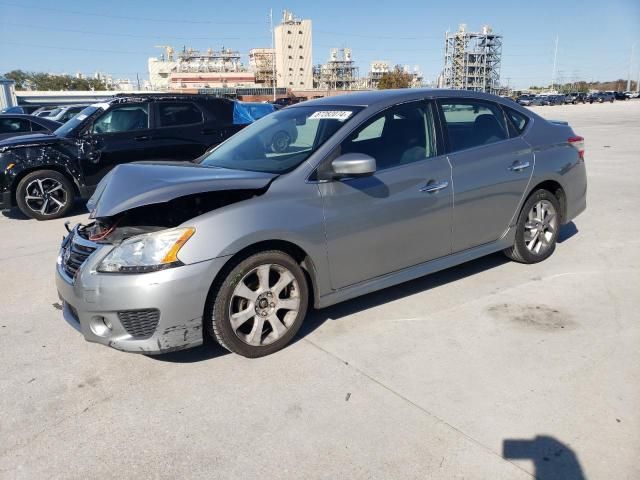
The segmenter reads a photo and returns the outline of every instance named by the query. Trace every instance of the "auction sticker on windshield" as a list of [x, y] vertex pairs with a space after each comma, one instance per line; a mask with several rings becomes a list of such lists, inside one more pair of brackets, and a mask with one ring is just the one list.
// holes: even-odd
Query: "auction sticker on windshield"
[[337, 111], [317, 111], [312, 114], [308, 119], [331, 119], [338, 120], [342, 122], [348, 119], [352, 115], [353, 111], [343, 110]]

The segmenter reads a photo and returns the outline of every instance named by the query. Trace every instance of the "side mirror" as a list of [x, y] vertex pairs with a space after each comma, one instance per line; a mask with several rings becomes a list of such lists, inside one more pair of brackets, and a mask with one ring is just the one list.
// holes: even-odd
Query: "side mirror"
[[339, 156], [332, 161], [333, 178], [357, 177], [370, 176], [376, 172], [376, 159], [364, 153], [348, 153]]

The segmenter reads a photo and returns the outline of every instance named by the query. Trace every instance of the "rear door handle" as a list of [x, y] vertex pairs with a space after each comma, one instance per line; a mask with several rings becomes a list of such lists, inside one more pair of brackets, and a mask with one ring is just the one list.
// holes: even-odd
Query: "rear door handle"
[[429, 193], [434, 193], [440, 190], [444, 189], [448, 187], [448, 181], [441, 181], [439, 182], [432, 182], [426, 183], [428, 184], [424, 186], [419, 189], [420, 192]]
[[141, 135], [143, 136], [138, 136], [133, 138], [137, 141], [145, 141], [150, 139], [150, 137], [145, 135]]
[[525, 169], [530, 167], [530, 163], [527, 161], [523, 162], [514, 162], [509, 168], [508, 166], [508, 170], [516, 172], [521, 171]]

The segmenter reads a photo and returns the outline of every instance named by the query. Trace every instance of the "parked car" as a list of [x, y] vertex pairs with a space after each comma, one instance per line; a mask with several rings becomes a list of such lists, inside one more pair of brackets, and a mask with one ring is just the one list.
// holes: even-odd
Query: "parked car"
[[531, 100], [530, 105], [531, 106], [545, 106], [550, 104], [547, 96], [538, 95]]
[[611, 93], [605, 92], [595, 92], [597, 93], [592, 93], [588, 98], [589, 103], [601, 103], [608, 102], [613, 103], [615, 98]]
[[278, 106], [283, 107], [299, 103], [307, 100], [307, 98], [305, 97], [282, 97], [284, 98], [279, 98], [274, 101], [273, 103]]
[[[560, 228], [586, 208], [586, 178], [583, 141], [566, 122], [549, 122], [524, 107], [492, 95], [458, 90], [406, 89], [356, 93], [314, 100], [283, 109], [258, 120], [194, 163], [139, 163], [120, 165], [101, 181], [88, 206], [93, 223], [75, 226], [61, 244], [55, 281], [63, 306], [63, 316], [89, 340], [129, 352], [160, 353], [199, 345], [208, 334], [228, 350], [249, 357], [260, 357], [284, 347], [296, 335], [310, 307], [321, 308], [501, 250], [517, 262], [536, 263], [552, 255]], [[285, 152], [274, 154], [261, 140], [282, 128], [282, 123], [295, 125], [299, 141]]]
[[57, 106], [42, 106], [32, 112], [32, 115], [40, 117], [48, 117], [52, 112], [58, 108]]
[[17, 106], [10, 107], [3, 109], [0, 113], [5, 114], [3, 113], [18, 114], [23, 114], [32, 115], [37, 109], [42, 108], [38, 105], [21, 105]]
[[533, 103], [532, 102], [535, 97], [535, 95], [524, 94], [516, 98], [516, 102], [521, 105], [524, 106], [529, 106]]
[[640, 92], [634, 91], [625, 91], [624, 93], [627, 97], [627, 98], [631, 99], [640, 97]]
[[[251, 123], [261, 118], [282, 108], [276, 104], [251, 102], [236, 102], [234, 109], [234, 123]], [[263, 144], [275, 153], [285, 152], [289, 147], [293, 143], [297, 140], [297, 130], [294, 124], [287, 124], [283, 123], [282, 128], [261, 138]]]
[[627, 100], [628, 98], [625, 94], [624, 92], [614, 91], [616, 92], [608, 92], [611, 93], [613, 95], [615, 100]]
[[61, 124], [47, 119], [23, 114], [0, 114], [0, 140], [26, 135], [30, 135], [35, 132], [46, 133], [50, 133], [57, 129]]
[[72, 206], [74, 198], [89, 198], [99, 181], [116, 165], [137, 160], [193, 160], [210, 148], [224, 141], [245, 125], [233, 124], [234, 101], [203, 95], [162, 95], [121, 96], [89, 107], [50, 134], [36, 134], [0, 141], [0, 209], [16, 206], [27, 216], [40, 220], [57, 218], [65, 215]]
[[86, 103], [82, 105], [71, 105], [61, 106], [50, 111], [46, 116], [47, 119], [62, 123], [65, 123], [83, 110], [88, 106]]
[[549, 105], [564, 105], [566, 100], [565, 95], [559, 94], [555, 94], [557, 95], [551, 95], [548, 97], [549, 103]]
[[583, 92], [571, 92], [565, 96], [565, 103], [569, 104], [586, 103], [587, 94]]

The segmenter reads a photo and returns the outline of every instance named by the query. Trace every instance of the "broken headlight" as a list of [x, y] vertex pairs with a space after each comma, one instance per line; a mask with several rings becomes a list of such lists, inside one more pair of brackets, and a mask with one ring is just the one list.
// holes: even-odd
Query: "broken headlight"
[[137, 236], [129, 238], [113, 249], [102, 261], [97, 268], [98, 272], [113, 273], [141, 273], [152, 272], [176, 266], [183, 265], [177, 257], [178, 252], [196, 230], [190, 226], [189, 228], [175, 228]]

